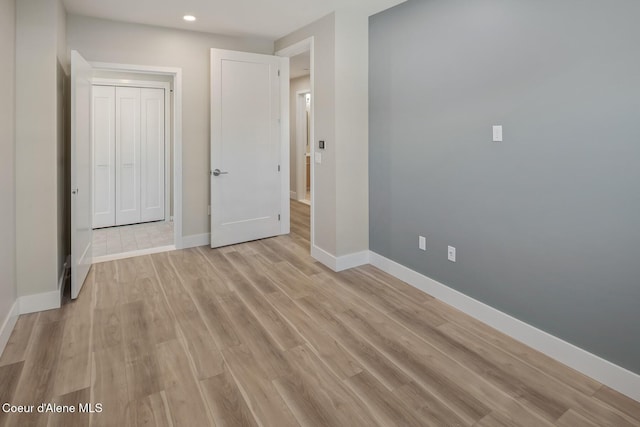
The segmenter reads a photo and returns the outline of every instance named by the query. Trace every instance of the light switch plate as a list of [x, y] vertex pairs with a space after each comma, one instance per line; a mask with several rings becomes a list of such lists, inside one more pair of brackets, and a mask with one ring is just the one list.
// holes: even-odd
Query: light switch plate
[[502, 125], [494, 125], [493, 128], [493, 141], [496, 142], [502, 142], [503, 140], [503, 132]]
[[426, 251], [426, 238], [423, 236], [419, 236], [419, 249], [425, 251]]
[[322, 162], [322, 154], [317, 152], [316, 152], [314, 156], [316, 165], [317, 164], [321, 164]]

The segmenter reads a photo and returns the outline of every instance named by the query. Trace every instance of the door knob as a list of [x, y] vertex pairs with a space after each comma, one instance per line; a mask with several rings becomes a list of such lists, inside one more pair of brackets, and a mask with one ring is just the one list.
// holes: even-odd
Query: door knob
[[216, 169], [214, 170], [213, 170], [212, 174], [215, 176], [223, 175], [224, 174], [228, 174], [228, 172], [224, 172], [219, 170], [220, 169]]

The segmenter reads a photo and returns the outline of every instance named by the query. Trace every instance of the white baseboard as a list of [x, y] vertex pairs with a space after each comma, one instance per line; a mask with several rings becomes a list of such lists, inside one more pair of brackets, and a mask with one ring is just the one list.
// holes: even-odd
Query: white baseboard
[[40, 311], [44, 311], [53, 309], [57, 309], [61, 307], [60, 291], [57, 289], [53, 291], [31, 295], [22, 296], [18, 298], [19, 314], [26, 314]]
[[369, 256], [370, 252], [368, 250], [341, 256], [336, 258], [336, 271], [341, 271], [353, 268], [364, 265], [369, 264]]
[[335, 271], [336, 267], [336, 262], [335, 257], [324, 250], [312, 244], [311, 249], [311, 257], [315, 259], [323, 264], [329, 268]]
[[93, 264], [95, 264], [112, 261], [130, 258], [140, 256], [148, 255], [176, 250], [176, 246], [172, 245], [167, 245], [169, 246], [164, 246], [132, 251], [109, 255], [99, 256], [93, 258]]
[[363, 251], [338, 257], [337, 257], [314, 245], [311, 249], [311, 256], [333, 270], [337, 272], [363, 265], [368, 264], [370, 251]]
[[627, 370], [589, 352], [506, 314], [494, 308], [476, 300], [411, 269], [371, 251], [369, 256], [371, 264], [407, 283], [466, 313], [471, 316], [576, 370], [626, 395], [635, 400], [640, 401], [640, 375]]
[[293, 191], [290, 191], [290, 199], [297, 200], [297, 192]]
[[211, 240], [210, 233], [206, 233], [202, 234], [185, 236], [182, 237], [182, 241], [180, 247], [177, 249], [184, 249], [202, 246], [206, 246], [211, 244]]
[[0, 327], [0, 354], [1, 356], [7, 344], [17, 321], [19, 314], [19, 304], [17, 299], [12, 306]]

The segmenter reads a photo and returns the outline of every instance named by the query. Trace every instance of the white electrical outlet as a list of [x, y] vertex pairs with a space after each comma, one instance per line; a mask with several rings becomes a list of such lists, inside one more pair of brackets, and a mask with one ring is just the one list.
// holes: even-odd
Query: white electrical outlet
[[452, 262], [456, 262], [456, 248], [451, 246], [448, 246], [448, 260]]
[[502, 142], [503, 140], [503, 132], [502, 125], [495, 125], [492, 127], [493, 135], [493, 141], [496, 142]]
[[426, 237], [422, 236], [419, 236], [419, 249], [425, 251], [426, 251]]

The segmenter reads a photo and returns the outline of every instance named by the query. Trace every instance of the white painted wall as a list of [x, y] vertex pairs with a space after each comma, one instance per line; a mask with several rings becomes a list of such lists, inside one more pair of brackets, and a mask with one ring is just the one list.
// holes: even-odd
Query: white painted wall
[[368, 14], [358, 10], [343, 9], [336, 11], [336, 68], [335, 85], [336, 167], [336, 233], [337, 237], [336, 256], [346, 255], [369, 249], [368, 153]]
[[210, 228], [207, 210], [209, 202], [209, 155], [210, 145], [209, 112], [210, 108], [209, 95], [209, 48], [218, 48], [273, 54], [273, 41], [261, 38], [233, 37], [110, 21], [73, 15], [68, 15], [67, 48], [77, 50], [89, 61], [155, 66], [182, 67], [183, 95], [183, 133], [182, 137], [183, 175], [183, 236], [192, 236], [208, 233]]
[[306, 188], [297, 188], [297, 167], [299, 162], [307, 162], [302, 157], [303, 154], [298, 151], [297, 146], [297, 93], [301, 91], [310, 91], [310, 76], [303, 76], [290, 81], [290, 190], [296, 193], [299, 200], [305, 197]]
[[[15, 191], [15, 0], [0, 0], [0, 55], [3, 59], [0, 63], [0, 125], [0, 201], [0, 243], [0, 296], [0, 329], [3, 324], [17, 298], [16, 278]], [[3, 346], [0, 342], [0, 353]]]
[[[58, 282], [59, 260], [58, 210], [58, 178], [59, 170], [58, 145], [59, 131], [58, 74], [57, 70], [58, 54], [65, 51], [63, 40], [58, 37], [65, 32], [60, 27], [64, 21], [59, 1], [39, 0], [21, 0], [17, 2], [16, 35], [16, 244], [18, 296], [25, 296], [56, 291]], [[66, 62], [66, 58], [60, 58], [61, 62]]]

